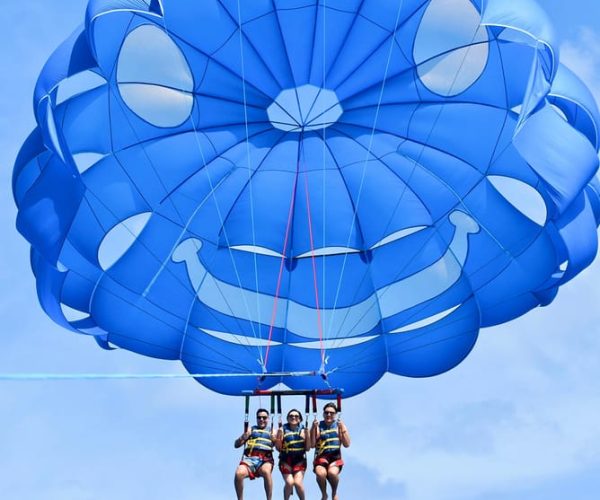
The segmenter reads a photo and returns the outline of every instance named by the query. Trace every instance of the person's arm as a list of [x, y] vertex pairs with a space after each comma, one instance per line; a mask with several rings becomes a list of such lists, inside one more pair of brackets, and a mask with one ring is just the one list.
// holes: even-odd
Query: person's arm
[[350, 446], [351, 442], [347, 427], [346, 426], [342, 421], [338, 421], [338, 428], [340, 441], [342, 445], [346, 448]]
[[276, 449], [279, 451], [281, 451], [283, 447], [283, 428], [280, 427], [277, 431], [276, 433], [272, 434], [272, 440], [274, 444]]
[[239, 437], [234, 441], [234, 448], [238, 448], [244, 445], [248, 440], [251, 434], [250, 431], [246, 431]]

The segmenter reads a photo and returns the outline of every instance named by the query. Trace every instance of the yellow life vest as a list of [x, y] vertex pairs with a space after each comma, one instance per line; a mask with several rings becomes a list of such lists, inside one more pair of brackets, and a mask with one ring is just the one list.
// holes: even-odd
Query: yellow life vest
[[273, 447], [273, 443], [271, 437], [271, 432], [267, 429], [262, 429], [256, 426], [252, 426], [251, 430], [251, 434], [246, 444], [245, 452], [248, 456], [252, 452], [263, 452], [265, 453], [272, 452]]
[[305, 452], [305, 441], [301, 434], [303, 427], [299, 426], [294, 430], [291, 429], [288, 424], [283, 424], [283, 436], [282, 453], [287, 454], [296, 454]]
[[316, 444], [316, 452], [318, 456], [325, 453], [332, 453], [339, 452], [341, 447], [341, 443], [340, 441], [337, 422], [334, 422], [330, 427], [326, 426], [325, 422], [322, 420], [319, 424], [320, 436]]

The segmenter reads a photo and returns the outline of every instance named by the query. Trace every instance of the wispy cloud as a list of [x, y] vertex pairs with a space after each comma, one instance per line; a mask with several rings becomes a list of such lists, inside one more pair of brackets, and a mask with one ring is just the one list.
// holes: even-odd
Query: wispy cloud
[[561, 46], [561, 62], [575, 72], [590, 88], [597, 102], [600, 103], [600, 35], [594, 30], [588, 27], [581, 27], [576, 38], [564, 42]]
[[409, 381], [390, 377], [374, 390], [379, 393], [367, 402], [374, 413], [360, 415], [353, 425], [370, 429], [367, 440], [357, 440], [349, 452], [356, 461], [369, 465], [375, 449], [377, 456], [387, 458], [377, 463], [379, 480], [405, 487], [408, 500], [462, 500], [504, 492], [507, 498], [517, 498], [522, 487], [534, 490], [555, 477], [575, 476], [600, 465], [600, 431], [596, 423], [600, 400], [595, 381], [599, 378], [600, 344], [597, 340], [597, 326], [600, 315], [588, 306], [600, 301], [600, 292], [596, 287], [599, 265], [561, 291], [553, 306], [533, 311], [526, 316], [503, 326], [483, 331], [476, 349], [462, 365], [447, 374], [432, 379]]

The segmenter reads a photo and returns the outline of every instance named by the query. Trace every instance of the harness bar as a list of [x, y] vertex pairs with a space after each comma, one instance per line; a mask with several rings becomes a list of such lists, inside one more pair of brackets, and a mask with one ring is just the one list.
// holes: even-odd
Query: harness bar
[[343, 389], [318, 389], [296, 390], [265, 390], [257, 389], [252, 391], [248, 390], [242, 391], [242, 394], [253, 396], [274, 396], [303, 395], [308, 396], [337, 395], [340, 401], [343, 393]]

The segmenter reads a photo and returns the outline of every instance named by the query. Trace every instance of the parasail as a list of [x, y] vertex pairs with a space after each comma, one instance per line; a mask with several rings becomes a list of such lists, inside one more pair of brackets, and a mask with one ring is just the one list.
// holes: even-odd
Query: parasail
[[33, 97], [37, 127], [21, 147], [14, 169], [13, 191], [18, 208], [17, 228], [31, 244], [31, 262], [41, 306], [54, 321], [73, 331], [92, 336], [105, 349], [118, 347], [156, 358], [179, 360], [204, 386], [229, 395], [282, 383], [292, 389], [343, 388], [345, 395], [357, 394], [373, 385], [386, 372], [413, 377], [434, 376], [455, 367], [471, 352], [481, 328], [504, 323], [554, 299], [559, 288], [592, 262], [597, 249], [596, 229], [600, 219], [600, 187], [596, 180], [599, 114], [591, 94], [575, 75], [560, 63], [550, 24], [534, 0], [252, 0], [90, 0], [84, 24], [54, 52], [41, 72]]

